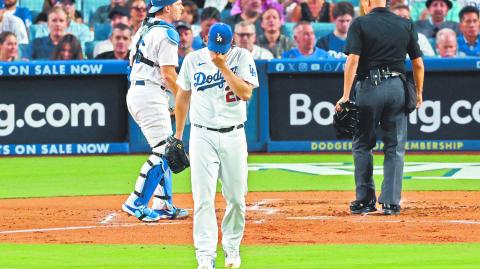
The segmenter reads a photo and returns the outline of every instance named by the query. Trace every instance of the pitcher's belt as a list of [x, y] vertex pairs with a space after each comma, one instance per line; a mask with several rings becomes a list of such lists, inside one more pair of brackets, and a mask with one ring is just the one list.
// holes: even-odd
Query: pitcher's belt
[[222, 133], [226, 133], [232, 131], [236, 129], [240, 129], [244, 127], [244, 124], [241, 124], [233, 126], [222, 128], [213, 128], [207, 127], [197, 124], [193, 124], [195, 127], [200, 128], [204, 128], [210, 131], [214, 131]]

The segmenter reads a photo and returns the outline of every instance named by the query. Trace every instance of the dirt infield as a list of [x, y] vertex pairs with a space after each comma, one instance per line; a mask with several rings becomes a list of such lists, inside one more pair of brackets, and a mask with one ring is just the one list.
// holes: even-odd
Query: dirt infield
[[[244, 244], [269, 244], [372, 243], [432, 243], [455, 242], [480, 242], [480, 192], [462, 192], [458, 191], [438, 192], [405, 192], [402, 204], [403, 210], [400, 216], [384, 216], [378, 213], [360, 216], [349, 215], [348, 205], [354, 194], [350, 192], [287, 192], [249, 193], [247, 197], [247, 223]], [[41, 198], [27, 199], [0, 199], [0, 242], [31, 243], [152, 244], [192, 244], [192, 217], [182, 220], [163, 220], [157, 223], [145, 224], [123, 213], [119, 209], [126, 196], [93, 196], [85, 197]], [[175, 201], [178, 206], [186, 208], [191, 214], [193, 205], [191, 195], [175, 195]], [[223, 217], [225, 205], [221, 196], [217, 196], [217, 219]]]

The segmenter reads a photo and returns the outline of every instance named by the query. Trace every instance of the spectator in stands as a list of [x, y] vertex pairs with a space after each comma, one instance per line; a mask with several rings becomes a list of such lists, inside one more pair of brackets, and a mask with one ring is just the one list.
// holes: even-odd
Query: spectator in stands
[[[113, 29], [116, 26], [120, 24], [124, 24], [128, 26], [130, 25], [130, 14], [129, 9], [125, 7], [117, 6], [110, 11], [109, 15], [111, 28]], [[114, 49], [110, 38], [107, 39], [102, 41], [97, 44], [94, 49], [93, 56], [95, 57], [101, 53], [108, 51], [112, 51]], [[109, 36], [111, 36], [111, 31]]]
[[74, 35], [70, 34], [65, 34], [60, 40], [54, 50], [51, 57], [52, 60], [83, 60], [83, 55], [82, 48], [80, 42]]
[[[282, 4], [277, 0], [261, 0], [262, 4], [262, 8], [261, 13], [264, 13], [267, 9], [272, 8], [274, 8], [278, 10], [281, 15], [281, 21], [284, 22], [284, 9]], [[241, 13], [241, 0], [230, 0], [235, 2], [234, 3], [231, 9], [230, 15], [233, 16]]]
[[479, 18], [479, 9], [473, 6], [466, 6], [459, 12], [460, 22], [460, 28], [462, 35], [457, 38], [458, 46], [458, 50], [464, 53], [469, 56], [480, 56], [480, 46], [479, 29], [480, 25]]
[[428, 19], [417, 21], [415, 25], [417, 32], [424, 34], [428, 38], [434, 38], [439, 30], [445, 28], [449, 28], [457, 32], [458, 32], [458, 27], [457, 23], [450, 21], [446, 21], [445, 18], [448, 12], [448, 10], [452, 8], [452, 2], [449, 0], [427, 0], [426, 4], [428, 11], [430, 15], [430, 19]]
[[184, 10], [181, 16], [180, 20], [185, 22], [191, 25], [197, 23], [199, 16], [198, 6], [193, 1], [187, 0], [183, 0], [182, 3], [184, 7]]
[[0, 33], [0, 62], [8, 62], [15, 61], [18, 57], [18, 45], [16, 37], [14, 33], [6, 31]]
[[180, 67], [183, 60], [187, 54], [193, 51], [192, 45], [193, 41], [193, 34], [192, 29], [190, 24], [186, 22], [179, 20], [181, 21], [176, 21], [174, 24], [178, 33], [179, 33], [180, 39], [180, 43], [178, 51], [179, 65]]
[[195, 36], [193, 42], [192, 46], [194, 50], [198, 50], [202, 48], [206, 47], [206, 45], [205, 40], [208, 34], [210, 27], [214, 24], [221, 21], [221, 17], [220, 13], [217, 8], [212, 7], [208, 7], [204, 9], [203, 10], [200, 16], [200, 24], [201, 30], [199, 34]]
[[75, 4], [75, 0], [58, 0], [57, 5], [58, 6], [62, 7], [65, 11], [67, 15], [67, 22], [68, 28], [67, 26], [66, 32], [74, 35], [80, 42], [83, 48], [85, 47], [85, 43], [93, 40], [93, 34], [90, 30], [88, 26], [84, 24], [78, 23], [75, 20], [75, 11], [76, 13]]
[[75, 10], [74, 19], [75, 22], [81, 24], [85, 23], [84, 22], [82, 13], [79, 10]]
[[17, 4], [18, 0], [4, 0], [4, 7], [6, 11], [5, 13], [10, 14], [11, 14], [20, 18], [24, 23], [27, 29], [29, 28], [32, 23], [32, 17], [31, 13], [29, 9], [25, 7], [18, 7]]
[[180, 21], [183, 21], [189, 24], [190, 24], [193, 35], [195, 36], [199, 34], [201, 30], [200, 26], [197, 24], [199, 17], [199, 12], [197, 4], [195, 2], [188, 0], [183, 0], [182, 3], [184, 7], [184, 10], [180, 19]]
[[[435, 53], [428, 39], [424, 34], [417, 32], [418, 38], [418, 42], [421, 52], [422, 50], [423, 56], [430, 57], [436, 56], [435, 55]], [[401, 17], [410, 20], [410, 10], [408, 6], [402, 4], [398, 4], [392, 8], [392, 12]]]
[[129, 50], [130, 45], [132, 40], [132, 32], [130, 27], [124, 24], [118, 24], [113, 28], [112, 33], [110, 40], [113, 45], [113, 50], [101, 53], [94, 58], [97, 59], [111, 59], [124, 60], [128, 60]]
[[108, 23], [110, 20], [110, 14], [112, 10], [116, 7], [125, 7], [126, 5], [126, 0], [111, 0], [111, 3], [108, 5], [98, 7], [98, 8], [93, 15], [90, 21], [90, 27], [94, 27], [95, 24]]
[[57, 4], [58, 0], [44, 0], [44, 2], [42, 8], [42, 12], [39, 14], [37, 16], [34, 20], [34, 24], [43, 24], [43, 23], [47, 24], [48, 18], [48, 12]]
[[21, 19], [13, 15], [9, 14], [7, 14], [6, 10], [2, 8], [0, 8], [0, 33], [7, 31], [10, 32], [14, 33], [17, 38], [18, 43], [21, 44], [28, 44], [29, 42], [27, 31], [25, 25]]
[[333, 9], [333, 17], [335, 25], [335, 28], [333, 32], [321, 38], [317, 41], [316, 46], [326, 51], [334, 51], [342, 54], [342, 56], [345, 49], [347, 32], [354, 16], [354, 9], [353, 5], [349, 2], [337, 2]]
[[306, 21], [301, 21], [295, 25], [294, 30], [294, 39], [297, 47], [283, 53], [281, 58], [294, 58], [313, 59], [317, 59], [330, 58], [329, 54], [326, 51], [315, 46], [316, 38], [311, 23]]
[[281, 15], [276, 8], [268, 8], [261, 16], [261, 26], [263, 30], [263, 34], [259, 36], [257, 42], [259, 46], [270, 50], [275, 58], [281, 58], [282, 53], [293, 48], [295, 46], [294, 42], [291, 38], [286, 36], [281, 33]]
[[255, 46], [256, 36], [255, 29], [254, 25], [250, 22], [245, 21], [241, 21], [235, 25], [234, 36], [234, 41], [237, 46], [246, 49], [251, 52], [254, 59], [259, 60], [268, 60], [273, 59], [273, 54], [269, 50], [256, 45]]
[[37, 38], [33, 40], [32, 53], [32, 59], [48, 59], [50, 58], [55, 47], [59, 42], [65, 34], [67, 26], [67, 15], [63, 8], [59, 6], [56, 6], [49, 11], [48, 18], [48, 28], [50, 32], [48, 36]]
[[130, 23], [132, 30], [133, 35], [136, 33], [141, 26], [144, 19], [146, 18], [147, 14], [147, 8], [146, 4], [144, 0], [133, 0], [129, 2], [130, 16]]
[[[75, 1], [76, 0], [56, 0], [58, 1], [57, 4], [58, 5], [62, 6], [65, 10], [67, 14], [68, 19], [73, 22], [78, 24], [78, 22], [77, 22], [79, 18], [83, 21], [83, 20], [82, 16], [80, 12], [76, 10]], [[80, 22], [80, 24], [82, 23], [84, 22]]]
[[333, 5], [328, 2], [324, 0], [298, 0], [299, 4], [296, 5], [290, 17], [290, 21], [295, 22], [303, 21], [314, 22], [331, 22], [331, 16]]
[[231, 16], [224, 20], [225, 23], [229, 25], [234, 29], [236, 24], [241, 21], [246, 21], [251, 23], [255, 25], [255, 28], [257, 32], [257, 35], [261, 35], [262, 33], [260, 22], [260, 18], [262, 10], [262, 0], [240, 0], [241, 13]]
[[436, 41], [436, 46], [438, 54], [441, 58], [447, 58], [459, 56], [464, 56], [464, 54], [459, 54], [458, 51], [457, 38], [456, 33], [452, 30], [448, 28], [445, 28], [440, 30], [437, 34]]

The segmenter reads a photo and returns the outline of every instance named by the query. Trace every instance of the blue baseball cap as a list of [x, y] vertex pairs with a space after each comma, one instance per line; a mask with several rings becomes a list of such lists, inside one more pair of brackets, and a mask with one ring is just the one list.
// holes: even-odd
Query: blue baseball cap
[[210, 27], [208, 38], [208, 49], [211, 51], [223, 54], [227, 53], [231, 46], [233, 35], [232, 30], [230, 26], [224, 23], [216, 23]]
[[150, 0], [150, 10], [149, 8], [148, 13], [154, 13], [160, 10], [165, 7], [165, 6], [170, 5], [180, 0]]

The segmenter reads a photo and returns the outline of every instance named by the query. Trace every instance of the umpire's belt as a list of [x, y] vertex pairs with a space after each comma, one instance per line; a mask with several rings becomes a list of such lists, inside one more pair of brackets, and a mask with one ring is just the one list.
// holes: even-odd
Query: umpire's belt
[[165, 91], [166, 89], [165, 87], [157, 84], [149, 83], [144, 80], [137, 80], [135, 81], [131, 81], [130, 83], [130, 87], [135, 86], [152, 86], [156, 87], [160, 86], [161, 89]]
[[371, 78], [370, 74], [377, 74], [379, 75], [379, 80], [381, 81], [385, 80], [389, 78], [395, 77], [399, 77], [401, 74], [400, 72], [392, 71], [390, 71], [388, 67], [386, 68], [382, 68], [371, 70], [369, 74], [357, 74], [356, 78], [357, 78], [358, 81], [361, 81], [367, 79], [371, 79]]
[[226, 133], [232, 131], [236, 129], [240, 129], [244, 127], [244, 124], [240, 124], [235, 126], [232, 126], [224, 128], [218, 128], [220, 129], [206, 127], [198, 124], [193, 124], [195, 127], [200, 128], [204, 128], [211, 131], [214, 131], [222, 133]]

